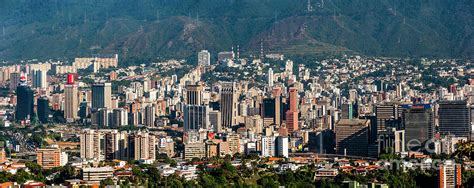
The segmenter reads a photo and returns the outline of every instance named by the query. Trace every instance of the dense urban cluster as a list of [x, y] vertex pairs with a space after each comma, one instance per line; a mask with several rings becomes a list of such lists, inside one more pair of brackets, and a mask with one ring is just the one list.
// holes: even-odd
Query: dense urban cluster
[[264, 54], [242, 57], [238, 48], [214, 56], [207, 50], [199, 51], [195, 64], [182, 60], [158, 60], [135, 65], [122, 66], [118, 55], [76, 58], [72, 61], [21, 62], [4, 62], [0, 72], [0, 187], [22, 186], [27, 187], [49, 186], [88, 187], [106, 186], [223, 187], [259, 186], [266, 187], [451, 187], [474, 187], [472, 141], [474, 126], [474, 68], [471, 61], [451, 59], [405, 59], [346, 56], [322, 59], [310, 58], [289, 58], [281, 54]]

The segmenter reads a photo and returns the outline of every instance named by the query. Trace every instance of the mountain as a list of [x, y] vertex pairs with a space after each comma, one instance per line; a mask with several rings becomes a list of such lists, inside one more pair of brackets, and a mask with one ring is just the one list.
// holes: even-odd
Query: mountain
[[68, 58], [86, 55], [119, 53], [123, 58], [164, 56], [187, 57], [202, 49], [208, 49], [214, 53], [239, 45], [242, 53], [251, 54], [258, 54], [263, 43], [264, 52], [281, 52], [289, 54], [329, 54], [352, 53], [381, 56], [474, 58], [474, 1], [470, 0], [40, 0], [0, 0], [0, 60], [10, 60], [32, 58], [42, 59], [64, 57]]

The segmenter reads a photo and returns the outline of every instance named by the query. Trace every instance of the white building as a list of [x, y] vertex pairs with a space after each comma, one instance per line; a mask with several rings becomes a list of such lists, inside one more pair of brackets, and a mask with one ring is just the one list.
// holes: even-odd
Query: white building
[[207, 66], [211, 65], [210, 64], [210, 54], [207, 50], [203, 50], [198, 53], [198, 65]]

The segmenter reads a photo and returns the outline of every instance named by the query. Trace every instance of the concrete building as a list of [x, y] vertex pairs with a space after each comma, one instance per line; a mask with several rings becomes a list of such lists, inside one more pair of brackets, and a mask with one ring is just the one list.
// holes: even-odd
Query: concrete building
[[61, 149], [57, 148], [53, 148], [49, 149], [37, 149], [36, 152], [37, 160], [37, 164], [41, 166], [42, 168], [49, 169], [66, 165], [68, 161], [68, 157], [66, 153], [65, 152], [61, 152]]
[[198, 54], [198, 65], [207, 66], [211, 65], [210, 64], [211, 55], [210, 54], [207, 50], [201, 50]]
[[204, 157], [205, 157], [206, 152], [205, 148], [205, 144], [200, 142], [194, 142], [192, 143], [187, 143], [183, 146], [185, 147], [184, 154], [184, 159], [186, 160], [190, 160], [194, 158], [198, 158], [200, 159]]
[[68, 74], [67, 80], [67, 84], [65, 85], [64, 92], [64, 117], [68, 123], [75, 122], [78, 118], [78, 109], [79, 111], [78, 105], [79, 101], [78, 96], [78, 87], [75, 83], [74, 79], [74, 75], [70, 74]]
[[368, 132], [369, 128], [370, 120], [356, 119], [341, 119], [336, 123], [335, 130], [336, 152], [337, 154], [344, 155], [363, 156], [367, 156], [367, 152], [369, 136]]
[[112, 178], [113, 176], [114, 169], [111, 167], [107, 166], [105, 167], [87, 167], [82, 169], [82, 178], [85, 182], [86, 181], [94, 183], [99, 183], [103, 180], [107, 179], [108, 178]]
[[286, 126], [288, 130], [289, 133], [291, 133], [298, 130], [299, 129], [298, 120], [299, 116], [298, 118], [298, 92], [296, 88], [290, 88], [289, 91], [289, 109], [286, 113]]
[[233, 82], [224, 82], [221, 84], [220, 99], [220, 106], [222, 125], [225, 129], [226, 128], [230, 127], [236, 124], [237, 108], [237, 97], [235, 83]]
[[438, 112], [439, 120], [439, 132], [442, 136], [451, 135], [458, 137], [465, 137], [470, 138], [470, 133], [471, 129], [470, 124], [469, 109], [466, 101], [439, 101], [439, 108]]
[[197, 131], [200, 129], [207, 129], [210, 127], [209, 112], [210, 111], [208, 106], [196, 105], [186, 105], [184, 108], [184, 130], [187, 131]]

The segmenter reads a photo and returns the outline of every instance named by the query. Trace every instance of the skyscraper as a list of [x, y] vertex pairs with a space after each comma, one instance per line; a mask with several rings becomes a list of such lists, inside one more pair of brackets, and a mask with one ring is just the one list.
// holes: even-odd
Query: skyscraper
[[467, 106], [467, 101], [439, 101], [439, 108], [438, 112], [439, 120], [439, 131], [441, 135], [451, 135], [457, 137], [463, 137], [470, 138], [470, 123], [469, 110]]
[[155, 125], [155, 107], [153, 105], [149, 105], [145, 107], [145, 126], [150, 127], [154, 127]]
[[15, 114], [16, 120], [20, 121], [22, 120], [26, 120], [31, 118], [33, 114], [34, 102], [33, 96], [33, 92], [26, 82], [26, 77], [22, 76], [21, 79], [19, 86], [16, 88], [17, 100], [17, 104]]
[[186, 104], [191, 105], [201, 105], [202, 100], [202, 96], [203, 86], [201, 85], [186, 85]]
[[10, 86], [9, 84], [10, 91], [15, 91], [20, 82], [21, 74], [22, 73], [16, 72], [12, 72], [14, 73], [10, 73]]
[[288, 130], [289, 133], [292, 133], [294, 131], [298, 130], [298, 111], [297, 107], [298, 97], [298, 92], [296, 88], [290, 88], [289, 91], [289, 109], [286, 113], [286, 126]]
[[203, 50], [198, 53], [198, 65], [207, 66], [211, 65], [210, 64], [210, 54], [207, 50]]
[[268, 85], [269, 87], [273, 87], [274, 81], [273, 76], [273, 72], [272, 68], [269, 68], [267, 76], [268, 81]]
[[32, 73], [32, 84], [33, 88], [41, 88], [43, 89], [47, 87], [48, 86], [47, 77], [46, 71], [42, 70], [33, 70]]
[[404, 109], [402, 117], [403, 123], [405, 130], [405, 145], [408, 150], [417, 150], [425, 142], [433, 137], [434, 133], [433, 116], [432, 111], [429, 105], [415, 105], [408, 108]]
[[210, 111], [208, 106], [194, 105], [186, 105], [184, 109], [184, 131], [198, 131], [202, 128], [205, 129], [209, 128], [210, 121], [209, 118], [209, 111]]
[[102, 108], [111, 108], [111, 93], [112, 95], [111, 87], [111, 83], [94, 83], [92, 87], [92, 107], [93, 109]]
[[236, 124], [236, 122], [235, 118], [237, 114], [237, 99], [235, 83], [233, 82], [223, 82], [221, 86], [222, 86], [220, 93], [220, 107], [222, 119], [222, 123], [223, 127], [230, 127], [235, 124]]
[[64, 93], [65, 97], [64, 102], [64, 118], [65, 118], [67, 122], [75, 122], [78, 117], [78, 88], [74, 80], [74, 75], [72, 74], [68, 74], [67, 78], [67, 82], [65, 86]]
[[37, 112], [38, 120], [42, 123], [46, 123], [48, 122], [49, 112], [50, 112], [49, 107], [49, 101], [47, 97], [39, 97], [37, 100]]
[[369, 127], [370, 121], [361, 119], [342, 119], [337, 122], [335, 127], [335, 131], [336, 151], [337, 154], [345, 155], [362, 156], [367, 156], [368, 150], [369, 131]]

